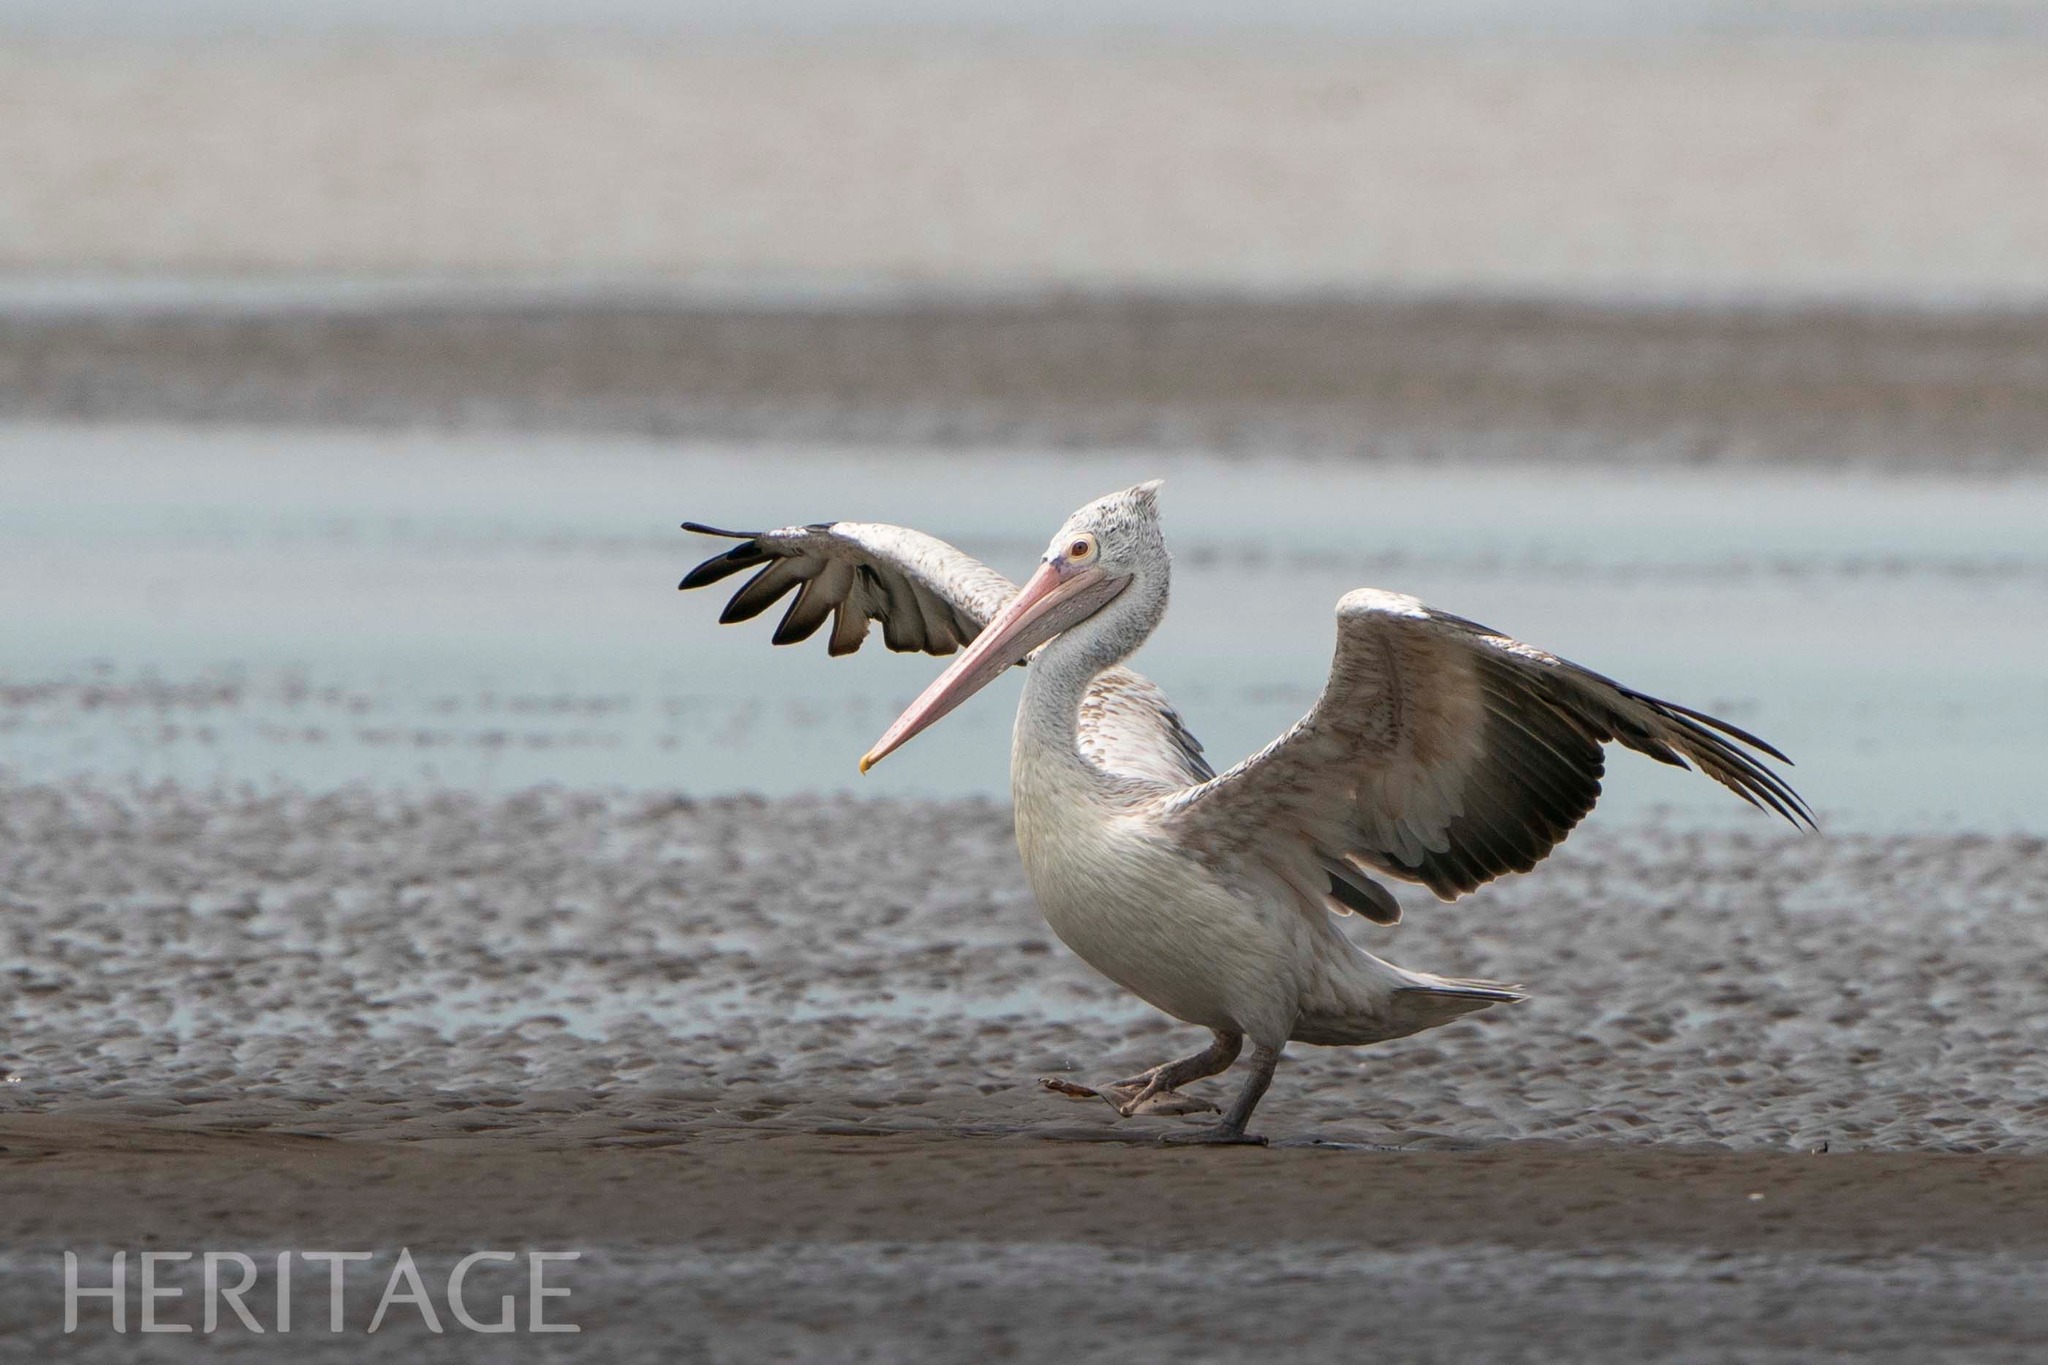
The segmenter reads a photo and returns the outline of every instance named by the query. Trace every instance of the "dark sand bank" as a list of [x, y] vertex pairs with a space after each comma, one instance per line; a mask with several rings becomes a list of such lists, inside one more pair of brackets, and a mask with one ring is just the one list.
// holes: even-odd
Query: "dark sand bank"
[[536, 297], [432, 291], [367, 303], [314, 297], [252, 306], [12, 307], [0, 313], [0, 419], [162, 421], [581, 431], [760, 442], [1298, 450], [1391, 459], [2018, 469], [2048, 467], [2048, 312], [1976, 313], [1881, 306], [1640, 306], [1449, 297], [1311, 299], [1185, 295], [937, 295], [735, 305], [668, 294]]
[[[517, 1359], [1142, 1362], [1268, 1359], [1537, 1360], [2029, 1360], [2048, 1329], [2042, 1282], [2048, 1169], [2039, 1158], [1678, 1154], [1523, 1146], [1472, 1154], [1210, 1151], [913, 1136], [707, 1140], [660, 1150], [542, 1152], [480, 1138], [411, 1145], [182, 1134], [131, 1125], [0, 1118], [0, 1220], [10, 1252], [0, 1284], [0, 1330], [42, 1358], [93, 1360], [273, 1359], [286, 1344], [293, 1360]], [[324, 1273], [300, 1266], [292, 1337], [258, 1337], [237, 1328], [183, 1338], [115, 1336], [94, 1302], [74, 1335], [61, 1334], [61, 1251], [80, 1248], [88, 1284], [105, 1282], [107, 1249], [243, 1249], [264, 1267], [253, 1303], [272, 1322], [270, 1252], [316, 1246], [373, 1252], [349, 1277], [343, 1334], [328, 1335]], [[474, 1247], [577, 1250], [548, 1277], [568, 1294], [548, 1315], [581, 1328], [576, 1337], [488, 1337], [430, 1334], [402, 1307], [371, 1337], [363, 1329], [401, 1245], [438, 1299], [452, 1261]], [[196, 1322], [202, 1286], [189, 1265], [170, 1264], [162, 1277], [190, 1297], [163, 1305], [162, 1321]], [[488, 1267], [470, 1286], [486, 1317], [520, 1282]]]
[[422, 1142], [328, 1142], [292, 1134], [196, 1133], [147, 1124], [20, 1114], [0, 1117], [0, 1220], [11, 1248], [61, 1235], [92, 1245], [152, 1240], [172, 1245], [213, 1223], [239, 1245], [275, 1245], [314, 1231], [343, 1243], [443, 1249], [508, 1241], [626, 1246], [678, 1243], [736, 1249], [796, 1242], [1031, 1242], [1174, 1251], [1289, 1245], [1405, 1250], [1467, 1246], [1584, 1252], [1712, 1247], [1727, 1252], [2048, 1254], [2048, 1163], [2043, 1158], [1665, 1151], [1526, 1142], [1470, 1152], [1390, 1152], [1335, 1149], [1193, 1150], [1142, 1143], [1064, 1143], [970, 1135], [701, 1134], [691, 1141], [550, 1151], [477, 1133]]

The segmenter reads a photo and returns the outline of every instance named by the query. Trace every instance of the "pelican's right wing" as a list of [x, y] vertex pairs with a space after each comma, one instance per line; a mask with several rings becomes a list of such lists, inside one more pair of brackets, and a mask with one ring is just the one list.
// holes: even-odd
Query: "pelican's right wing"
[[831, 618], [828, 652], [835, 656], [853, 653], [865, 641], [871, 620], [882, 624], [885, 645], [893, 651], [948, 655], [972, 640], [1018, 589], [1007, 578], [946, 542], [904, 527], [840, 521], [761, 532], [736, 532], [685, 522], [687, 531], [739, 540], [741, 544], [696, 566], [678, 584], [684, 590], [706, 586], [753, 568], [760, 570], [735, 593], [719, 618], [722, 625], [758, 616], [794, 590], [796, 594], [774, 632], [773, 643], [783, 646], [810, 638]]
[[1604, 743], [1614, 742], [1667, 764], [1696, 768], [1752, 804], [1811, 828], [1809, 807], [1763, 760], [1789, 761], [1768, 743], [1724, 721], [1654, 698], [1500, 633], [1397, 594], [1361, 588], [1338, 604], [1338, 640], [1329, 683], [1311, 712], [1273, 744], [1214, 780], [1186, 791], [1164, 807], [1167, 820], [1195, 847], [1256, 851], [1285, 863], [1337, 872], [1352, 864], [1425, 885], [1449, 901], [1503, 874], [1530, 870], [1589, 812], [1601, 791]]
[[[969, 643], [1017, 592], [1015, 583], [945, 541], [914, 530], [887, 524], [835, 522], [742, 533], [683, 522], [684, 530], [741, 541], [737, 546], [696, 566], [681, 580], [680, 589], [704, 587], [751, 569], [760, 570], [736, 591], [719, 618], [722, 624], [756, 618], [793, 590], [796, 594], [772, 636], [777, 645], [801, 642], [832, 621], [828, 649], [834, 656], [855, 652], [868, 634], [870, 621], [880, 622], [888, 649], [944, 656]], [[1083, 703], [1077, 743], [1086, 758], [1112, 775], [1179, 787], [1214, 777], [1198, 743], [1157, 686], [1129, 669], [1116, 667], [1094, 680]]]

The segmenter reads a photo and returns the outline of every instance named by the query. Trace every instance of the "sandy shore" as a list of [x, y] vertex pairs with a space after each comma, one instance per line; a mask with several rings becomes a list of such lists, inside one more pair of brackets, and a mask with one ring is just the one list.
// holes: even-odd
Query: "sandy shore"
[[443, 272], [643, 279], [842, 279], [1071, 286], [1475, 288], [1500, 293], [1996, 298], [2047, 293], [2048, 44], [2021, 41], [1431, 43], [1378, 40], [1071, 42], [1017, 36], [978, 43], [880, 36], [834, 43], [367, 40], [319, 44], [10, 44], [0, 61], [0, 270], [194, 274]]
[[[572, 1249], [582, 1346], [631, 1357], [951, 1358], [1000, 1348], [1018, 1359], [1203, 1359], [1250, 1350], [1272, 1336], [1331, 1352], [1364, 1335], [1415, 1356], [1542, 1347], [1582, 1360], [1771, 1358], [2020, 1359], [2042, 1332], [2048, 1232], [2048, 1044], [2034, 1009], [2047, 950], [2038, 839], [1807, 839], [1647, 830], [1587, 833], [1541, 870], [1455, 908], [1425, 907], [1370, 945], [1406, 963], [1525, 980], [1529, 1004], [1368, 1052], [1296, 1048], [1260, 1115], [1271, 1149], [1189, 1153], [1152, 1144], [1173, 1119], [1127, 1120], [1037, 1089], [1041, 1071], [1095, 1078], [1185, 1047], [1187, 1036], [1093, 977], [1049, 937], [1020, 882], [1002, 808], [986, 803], [668, 802], [551, 790], [507, 799], [145, 793], [74, 787], [0, 792], [6, 1034], [0, 1045], [0, 1329], [65, 1359], [181, 1359], [195, 1347], [261, 1353], [265, 1339], [233, 1334], [108, 1354], [117, 1338], [57, 1330], [62, 1249], [358, 1247], [438, 1266], [485, 1244]], [[398, 1359], [424, 1337], [416, 1322], [392, 1335], [295, 1341], [309, 1359]], [[452, 1359], [489, 1359], [487, 1338], [454, 1338]]]
[[1203, 450], [1335, 454], [1407, 463], [1456, 461], [1647, 466], [1778, 465], [1997, 471], [2048, 467], [2048, 314], [2025, 308], [1975, 313], [1889, 306], [1663, 306], [1428, 297], [988, 293], [801, 295], [445, 287], [222, 289], [195, 285], [156, 296], [135, 288], [18, 294], [0, 305], [0, 418], [608, 433], [754, 444]]

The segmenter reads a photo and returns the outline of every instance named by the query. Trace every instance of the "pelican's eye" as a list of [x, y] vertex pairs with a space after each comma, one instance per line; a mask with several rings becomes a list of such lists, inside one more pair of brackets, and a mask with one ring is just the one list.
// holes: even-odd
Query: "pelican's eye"
[[1069, 542], [1065, 551], [1066, 558], [1071, 562], [1083, 562], [1093, 557], [1098, 549], [1093, 535], [1083, 534]]

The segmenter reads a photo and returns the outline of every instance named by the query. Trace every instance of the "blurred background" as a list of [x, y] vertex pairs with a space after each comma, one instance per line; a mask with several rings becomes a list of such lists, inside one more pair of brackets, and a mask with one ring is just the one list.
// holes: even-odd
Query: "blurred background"
[[[1796, 781], [1835, 828], [2043, 830], [2048, 817], [2048, 6], [1987, 0], [1358, 3], [998, 5], [981, 0], [501, 0], [0, 0], [0, 769], [11, 782], [509, 791], [539, 782], [663, 791], [1005, 793], [1010, 693], [996, 691], [855, 787], [854, 759], [939, 666], [929, 660], [770, 649], [767, 625], [718, 630], [712, 595], [677, 596], [674, 580], [715, 549], [675, 529], [684, 518], [742, 527], [841, 518], [905, 521], [1022, 574], [1070, 508], [1115, 486], [1165, 474], [1176, 608], [1140, 664], [1168, 688], [1221, 766], [1284, 729], [1320, 690], [1336, 596], [1360, 583], [1404, 590], [1760, 732], [1800, 759]], [[1746, 818], [1709, 785], [1630, 763], [1596, 820], [1694, 823]]]

